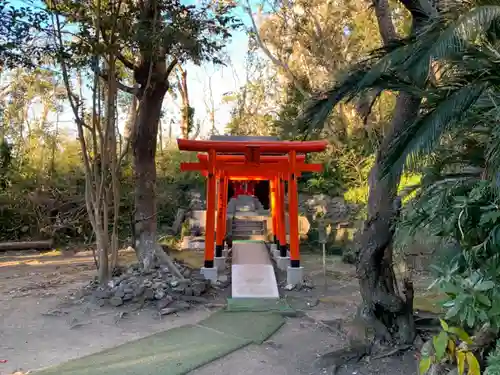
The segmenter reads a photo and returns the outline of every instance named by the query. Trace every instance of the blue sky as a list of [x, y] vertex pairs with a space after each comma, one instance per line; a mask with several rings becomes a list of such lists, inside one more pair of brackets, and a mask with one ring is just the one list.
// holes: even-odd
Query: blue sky
[[[223, 103], [224, 94], [230, 92], [238, 90], [245, 82], [245, 61], [248, 45], [248, 36], [245, 30], [240, 30], [234, 32], [231, 40], [225, 49], [229, 63], [225, 66], [214, 66], [208, 63], [201, 66], [197, 66], [188, 62], [184, 67], [188, 72], [188, 87], [191, 105], [195, 108], [195, 120], [202, 124], [201, 135], [207, 134], [211, 127], [209, 120], [206, 103], [210, 100], [209, 89], [209, 80], [211, 82], [214, 105], [216, 109], [215, 116], [216, 128], [221, 135], [224, 131], [225, 126], [230, 119], [231, 104]], [[172, 100], [167, 93], [163, 108], [166, 115], [164, 131], [172, 118], [175, 122], [172, 128], [174, 136], [179, 135], [179, 129], [176, 118], [179, 114], [179, 107]], [[72, 130], [73, 114], [67, 104], [63, 113], [59, 115], [59, 121], [61, 126], [76, 134], [76, 128]], [[12, 0], [11, 4], [15, 6], [43, 6], [39, 0]], [[236, 17], [240, 18], [246, 26], [250, 25], [250, 19], [242, 6], [238, 6], [234, 12]], [[185, 3], [197, 3], [201, 0], [185, 0]], [[247, 3], [244, 0], [240, 4]]]
[[[224, 131], [224, 127], [230, 119], [231, 104], [221, 102], [225, 93], [238, 90], [245, 82], [246, 75], [245, 70], [245, 64], [248, 42], [248, 37], [245, 32], [239, 31], [234, 36], [231, 42], [226, 49], [230, 63], [226, 66], [214, 66], [210, 63], [203, 66], [196, 66], [192, 64], [187, 64], [188, 76], [188, 87], [191, 104], [195, 109], [195, 118], [202, 123], [202, 133], [207, 133], [210, 129], [211, 125], [208, 120], [208, 115], [205, 102], [210, 99], [209, 90], [209, 82], [211, 82], [213, 97], [216, 110], [215, 115], [216, 127], [221, 135]], [[165, 106], [170, 105], [167, 99]]]
[[[232, 106], [230, 103], [223, 103], [224, 94], [230, 92], [238, 90], [245, 82], [246, 75], [245, 70], [245, 62], [248, 45], [248, 36], [245, 30], [240, 30], [234, 32], [231, 40], [225, 49], [229, 63], [225, 66], [215, 66], [209, 63], [198, 66], [188, 62], [184, 67], [188, 73], [188, 88], [191, 106], [195, 107], [195, 121], [201, 122], [201, 130], [200, 135], [206, 135], [211, 129], [206, 103], [210, 102], [209, 87], [209, 82], [211, 82], [214, 105], [216, 109], [215, 116], [216, 127], [219, 134], [223, 134], [227, 123], [230, 119], [230, 114]], [[168, 123], [173, 120], [172, 132], [174, 137], [180, 135], [180, 130], [178, 126], [179, 107], [180, 101], [176, 104], [167, 93], [163, 109], [166, 114], [165, 118], [164, 131], [167, 132]], [[60, 124], [70, 126], [73, 120], [73, 115], [68, 104], [64, 112], [59, 117]], [[236, 16], [242, 19], [244, 24], [249, 25], [249, 18], [245, 11], [242, 7], [238, 7], [235, 11]], [[197, 0], [188, 0], [189, 4]]]

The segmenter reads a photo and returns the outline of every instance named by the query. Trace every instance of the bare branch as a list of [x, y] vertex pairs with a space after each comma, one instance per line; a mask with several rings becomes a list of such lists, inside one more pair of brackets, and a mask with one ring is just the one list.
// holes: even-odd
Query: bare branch
[[252, 25], [253, 32], [257, 43], [261, 49], [272, 62], [277, 66], [283, 69], [295, 87], [303, 96], [307, 98], [311, 96], [311, 95], [300, 83], [291, 70], [287, 64], [281, 61], [273, 55], [262, 40], [251, 9], [250, 1], [247, 0], [247, 5], [245, 8], [250, 18]]

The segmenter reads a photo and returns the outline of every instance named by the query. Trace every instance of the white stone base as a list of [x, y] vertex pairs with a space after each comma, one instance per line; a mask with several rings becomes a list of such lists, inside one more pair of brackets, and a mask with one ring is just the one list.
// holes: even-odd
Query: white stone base
[[232, 298], [279, 298], [279, 293], [275, 276], [274, 270], [272, 265], [254, 264], [232, 264]]
[[288, 266], [287, 271], [287, 284], [290, 285], [302, 285], [303, 281], [304, 267], [292, 267]]
[[280, 256], [280, 252], [277, 248], [276, 250], [273, 250], [272, 253], [273, 258], [277, 261], [277, 260]]
[[202, 267], [200, 271], [200, 273], [204, 276], [206, 280], [209, 280], [213, 282], [216, 282], [218, 278], [217, 268], [213, 267], [214, 268], [210, 268]]
[[282, 271], [286, 271], [290, 265], [290, 257], [284, 257], [278, 256], [277, 261], [277, 267]]
[[223, 270], [225, 269], [226, 263], [226, 257], [222, 256], [224, 257], [215, 257], [214, 260], [214, 266], [218, 271]]

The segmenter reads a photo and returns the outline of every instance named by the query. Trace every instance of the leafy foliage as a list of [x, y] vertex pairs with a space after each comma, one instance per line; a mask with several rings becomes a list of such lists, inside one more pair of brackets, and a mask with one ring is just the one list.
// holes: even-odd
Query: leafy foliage
[[2, 22], [0, 25], [0, 70], [13, 68], [21, 66], [27, 66], [34, 67], [46, 59], [47, 45], [43, 40], [44, 34], [40, 32], [46, 26], [49, 19], [49, 14], [45, 12], [40, 12], [33, 7], [25, 6], [19, 6], [20, 3], [6, 0], [0, 0], [0, 15]]
[[419, 367], [419, 373], [423, 375], [427, 373], [433, 364], [447, 363], [457, 363], [458, 375], [464, 375], [467, 367], [467, 375], [480, 375], [480, 366], [478, 360], [474, 354], [468, 347], [474, 342], [463, 329], [454, 326], [450, 326], [443, 320], [441, 320], [442, 331], [431, 340], [425, 343], [421, 351], [421, 357]]
[[486, 374], [491, 375], [499, 375], [500, 373], [500, 342], [497, 342], [496, 349], [492, 352], [490, 353], [488, 357]]

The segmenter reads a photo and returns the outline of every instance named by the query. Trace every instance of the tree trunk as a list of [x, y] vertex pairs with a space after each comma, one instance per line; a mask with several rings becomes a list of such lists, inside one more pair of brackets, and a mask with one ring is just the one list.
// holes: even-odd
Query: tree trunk
[[98, 272], [98, 277], [100, 284], [106, 283], [109, 279], [110, 274], [109, 273], [109, 266], [108, 257], [109, 243], [107, 234], [103, 228], [99, 227], [95, 232], [96, 236], [96, 248], [98, 256], [99, 265]]
[[181, 94], [182, 105], [181, 112], [181, 136], [185, 139], [189, 139], [189, 133], [192, 127], [190, 123], [192, 118], [191, 114], [192, 110], [190, 106], [188, 91], [187, 82], [187, 71], [179, 67], [181, 74], [179, 81], [178, 87]]
[[136, 134], [133, 140], [134, 169], [135, 173], [135, 228], [136, 240], [135, 247], [138, 258], [145, 269], [150, 269], [154, 264], [156, 241], [156, 231], [157, 227], [155, 187], [156, 183], [156, 171], [155, 160], [159, 122], [163, 100], [168, 88], [167, 83], [155, 82], [152, 88], [145, 91], [139, 111]]
[[[357, 273], [363, 302], [360, 311], [362, 317], [375, 331], [375, 335], [377, 340], [393, 343], [413, 343], [415, 336], [415, 327], [413, 317], [413, 287], [410, 281], [405, 280], [403, 294], [399, 292], [392, 264], [392, 246], [394, 230], [394, 225], [399, 209], [397, 202], [397, 189], [400, 179], [400, 172], [390, 176], [382, 176], [382, 163], [386, 160], [388, 147], [405, 127], [418, 115], [421, 99], [402, 92], [398, 96], [390, 128], [380, 147], [373, 167], [370, 174], [369, 183], [368, 212], [363, 231], [360, 236], [360, 247], [357, 265]], [[381, 34], [384, 44], [388, 44], [396, 35], [390, 15], [388, 0], [373, 0]], [[421, 11], [419, 0], [401, 0], [402, 4], [411, 12], [413, 18], [412, 33], [418, 33], [429, 17]]]

